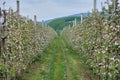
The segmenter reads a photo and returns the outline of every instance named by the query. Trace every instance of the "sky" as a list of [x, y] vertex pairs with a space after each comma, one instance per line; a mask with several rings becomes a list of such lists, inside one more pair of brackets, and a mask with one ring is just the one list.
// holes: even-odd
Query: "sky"
[[[37, 20], [39, 21], [43, 20], [47, 20], [59, 17], [67, 16], [70, 15], [80, 13], [89, 12], [87, 11], [91, 12], [93, 8], [93, 0], [19, 0], [20, 2], [20, 14], [27, 17], [28, 15], [30, 19], [34, 19], [33, 18], [35, 14], [37, 16]], [[5, 2], [6, 2], [5, 7], [7, 9], [12, 8], [15, 12], [16, 10], [16, 0], [0, 0], [0, 7], [2, 7], [3, 9], [3, 7], [2, 3]], [[97, 0], [97, 9], [100, 10], [101, 10], [101, 2], [105, 2], [107, 0]]]

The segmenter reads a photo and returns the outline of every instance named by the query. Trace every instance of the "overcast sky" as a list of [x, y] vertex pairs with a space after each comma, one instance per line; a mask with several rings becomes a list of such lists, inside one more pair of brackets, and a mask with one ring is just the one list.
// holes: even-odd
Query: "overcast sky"
[[[93, 0], [20, 0], [20, 14], [24, 16], [29, 16], [29, 18], [33, 19], [33, 16], [36, 15], [37, 15], [37, 17], [38, 21], [51, 19], [54, 18], [59, 17], [66, 16], [74, 14], [81, 13], [85, 12], [92, 11], [93, 5]], [[8, 9], [10, 6], [13, 10], [14, 9], [15, 12], [16, 8], [16, 0], [4, 0], [0, 0], [0, 7], [3, 7], [2, 4], [4, 1], [6, 2], [6, 8]], [[101, 7], [101, 2], [107, 1], [105, 0], [98, 0], [97, 3], [97, 7], [100, 11]]]

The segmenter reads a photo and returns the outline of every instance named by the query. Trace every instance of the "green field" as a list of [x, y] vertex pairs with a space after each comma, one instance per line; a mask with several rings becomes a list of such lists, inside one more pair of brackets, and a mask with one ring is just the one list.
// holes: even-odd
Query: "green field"
[[31, 66], [28, 70], [27, 72], [23, 73], [23, 80], [97, 80], [97, 79], [87, 67], [87, 66], [84, 65], [81, 60], [79, 56], [78, 57], [78, 53], [74, 50], [67, 44], [66, 43], [66, 42], [59, 37], [58, 37], [54, 39], [44, 51], [43, 55], [42, 56], [39, 61], [31, 65]]

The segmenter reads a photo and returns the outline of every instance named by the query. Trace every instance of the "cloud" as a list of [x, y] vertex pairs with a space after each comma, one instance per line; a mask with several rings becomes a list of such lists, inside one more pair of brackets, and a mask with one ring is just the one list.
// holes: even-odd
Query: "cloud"
[[[34, 14], [35, 16], [36, 14], [39, 21], [43, 19], [46, 19], [44, 20], [57, 17], [65, 16], [73, 14], [85, 12], [92, 11], [93, 5], [93, 0], [20, 0], [20, 12], [22, 15], [27, 16], [29, 15], [30, 18], [33, 18]], [[6, 1], [7, 2], [6, 4], [6, 8], [12, 7], [10, 8], [14, 9], [15, 12], [16, 8], [16, 0], [0, 0], [0, 7], [2, 7], [2, 2]], [[97, 7], [100, 11], [101, 7], [101, 1], [103, 2], [107, 0], [98, 0], [97, 4], [99, 5]]]

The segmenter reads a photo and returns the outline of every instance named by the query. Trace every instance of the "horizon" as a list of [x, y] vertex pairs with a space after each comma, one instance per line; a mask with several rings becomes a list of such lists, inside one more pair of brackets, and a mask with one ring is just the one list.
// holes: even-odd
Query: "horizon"
[[[93, 0], [88, 0], [90, 1], [86, 0], [85, 1], [77, 0], [76, 1], [70, 0], [65, 0], [67, 1], [61, 0], [62, 1], [54, 0], [45, 0], [47, 1], [41, 0], [20, 0], [20, 14], [23, 16], [27, 16], [25, 17], [29, 16], [30, 19], [33, 19], [34, 15], [38, 16], [37, 17], [37, 21], [41, 21], [44, 20], [44, 21], [56, 18], [67, 16], [76, 14], [83, 13], [92, 12], [93, 6]], [[7, 9], [12, 8], [15, 12], [16, 10], [16, 0], [12, 0], [6, 1], [8, 0], [3, 0], [1, 1], [0, 2], [0, 7], [4, 7], [2, 5], [3, 2], [6, 2], [6, 4], [5, 8]], [[97, 3], [97, 7], [98, 11], [101, 11], [101, 2], [105, 2], [107, 0], [98, 0]]]

